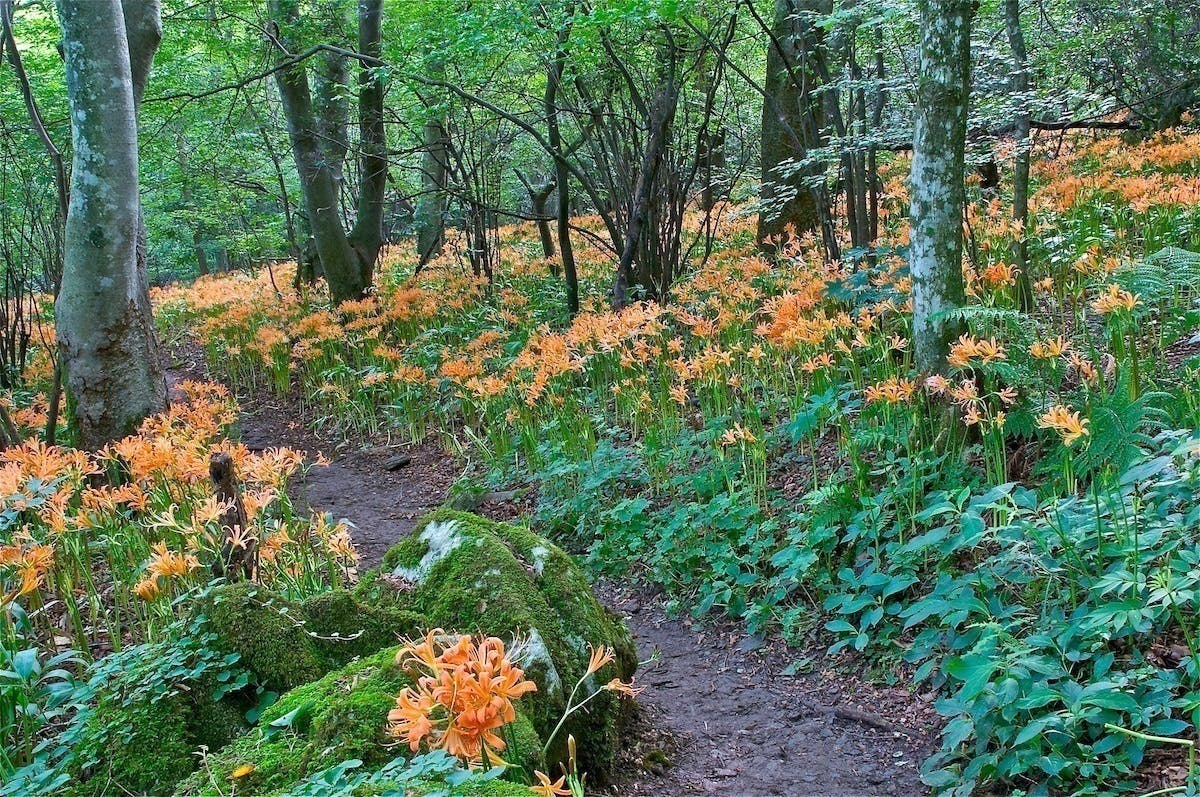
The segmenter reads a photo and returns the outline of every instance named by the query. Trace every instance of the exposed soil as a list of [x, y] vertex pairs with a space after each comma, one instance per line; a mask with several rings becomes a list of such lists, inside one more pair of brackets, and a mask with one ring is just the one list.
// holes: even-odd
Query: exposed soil
[[915, 796], [928, 793], [918, 778], [917, 766], [930, 752], [936, 715], [931, 706], [904, 689], [881, 688], [832, 669], [792, 675], [784, 672], [803, 655], [778, 640], [759, 639], [730, 624], [702, 627], [664, 615], [659, 598], [618, 585], [602, 585], [600, 592], [608, 604], [623, 615], [634, 634], [644, 663], [636, 681], [646, 688], [639, 700], [639, 714], [631, 748], [625, 752], [623, 779], [608, 792], [614, 795], [705, 795], [797, 797], [879, 795]]
[[[623, 615], [635, 636], [643, 664], [636, 682], [644, 687], [620, 762], [618, 777], [603, 793], [611, 795], [726, 795], [730, 797], [803, 797], [865, 795], [911, 797], [928, 793], [916, 774], [919, 762], [929, 753], [937, 716], [928, 703], [903, 688], [880, 688], [836, 669], [826, 658], [787, 648], [781, 641], [754, 638], [731, 624], [701, 627], [666, 615], [660, 598], [627, 584], [604, 584], [599, 591], [609, 606]], [[242, 400], [240, 431], [243, 442], [255, 449], [284, 445], [328, 457], [330, 465], [312, 467], [296, 487], [298, 502], [352, 523], [364, 568], [374, 565], [394, 542], [411, 531], [420, 515], [445, 502], [461, 465], [432, 442], [416, 446], [377, 445], [364, 447], [321, 438], [308, 428], [293, 402], [261, 393]], [[508, 520], [520, 504], [502, 495], [487, 497], [476, 511]], [[198, 353], [178, 352], [175, 373], [193, 378], [203, 375]], [[812, 663], [793, 676], [788, 667], [799, 660]]]

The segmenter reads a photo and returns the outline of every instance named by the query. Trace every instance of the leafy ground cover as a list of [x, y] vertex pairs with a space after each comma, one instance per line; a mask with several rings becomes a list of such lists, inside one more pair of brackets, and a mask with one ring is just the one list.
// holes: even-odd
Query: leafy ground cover
[[[774, 260], [753, 251], [753, 217], [728, 207], [712, 258], [677, 283], [669, 302], [606, 310], [604, 253], [581, 248], [587, 310], [570, 319], [532, 226], [503, 230], [504, 263], [492, 285], [469, 277], [448, 257], [414, 276], [410, 258], [389, 253], [376, 295], [332, 308], [319, 290], [295, 296], [287, 265], [156, 290], [159, 319], [169, 337], [199, 342], [214, 373], [250, 392], [298, 393], [302, 416], [331, 435], [443, 438], [474, 464], [450, 500], [468, 506], [490, 490], [515, 489], [534, 528], [602, 574], [651, 581], [697, 617], [717, 611], [795, 642], [818, 635], [889, 676], [936, 694], [945, 729], [923, 776], [937, 792], [1116, 793], [1135, 783], [1148, 748], [1193, 735], [1200, 719], [1200, 666], [1194, 614], [1200, 586], [1197, 397], [1200, 135], [1181, 129], [1135, 145], [1113, 138], [1071, 138], [1055, 157], [1040, 158], [1030, 237], [1036, 309], [1018, 311], [1009, 256], [1016, 232], [998, 200], [977, 188], [966, 222], [971, 232], [965, 272], [972, 299], [943, 375], [920, 379], [910, 355], [903, 158], [887, 166], [884, 248], [826, 265], [810, 240], [786, 240]], [[503, 634], [559, 623], [598, 629], [601, 641], [556, 634], [524, 649], [547, 651], [553, 667], [524, 662], [547, 691], [528, 704], [531, 732], [548, 745], [569, 699], [548, 705], [552, 669], [564, 690], [588, 672], [587, 643], [614, 644], [627, 676], [632, 656], [609, 625], [563, 602], [586, 588], [570, 559], [529, 531], [478, 531], [498, 547], [459, 567], [520, 580], [567, 568], [573, 587], [545, 587], [512, 605], [420, 586], [445, 539], [418, 536], [385, 556], [384, 570], [360, 575], [349, 527], [297, 510], [286, 492], [304, 457], [286, 448], [256, 452], [224, 440], [237, 411], [225, 388], [185, 382], [174, 408], [94, 456], [39, 442], [47, 401], [33, 390], [9, 398], [13, 432], [29, 440], [0, 454], [4, 668], [5, 767], [13, 794], [61, 789], [74, 773], [121, 773], [135, 789], [187, 777], [200, 743], [215, 754], [185, 788], [253, 776], [236, 751], [269, 748], [304, 784], [285, 784], [268, 765], [258, 772], [273, 788], [319, 794], [461, 779], [457, 789], [496, 789], [439, 757], [389, 763], [374, 746], [383, 723], [370, 720], [366, 757], [316, 757], [304, 733], [339, 733], [326, 698], [342, 683], [386, 684], [362, 699], [380, 708], [401, 677], [387, 667], [325, 675], [369, 662], [388, 636], [363, 626], [358, 663], [333, 660], [319, 639], [341, 639], [338, 602], [377, 599], [388, 577], [409, 583], [410, 605], [366, 603], [351, 612], [388, 629], [416, 630], [423, 620]], [[295, 622], [261, 634], [245, 619], [210, 628], [231, 604], [212, 599], [210, 570], [223, 542], [207, 472], [212, 450], [226, 450], [244, 480], [246, 511], [261, 548], [260, 604]], [[584, 714], [572, 727], [597, 744], [587, 752], [601, 768], [616, 726]], [[283, 652], [259, 656], [236, 640], [288, 638], [298, 625], [309, 629]], [[130, 708], [140, 712], [134, 735], [111, 736]], [[50, 377], [45, 355], [33, 359], [29, 385]], [[150, 740], [165, 753], [150, 766], [136, 754]]]
[[1018, 311], [1009, 256], [1016, 232], [998, 198], [975, 188], [968, 218], [967, 280], [972, 305], [958, 314], [969, 330], [952, 349], [944, 376], [921, 382], [912, 365], [908, 337], [904, 160], [889, 165], [882, 250], [825, 265], [809, 240], [788, 240], [774, 261], [752, 251], [752, 218], [730, 210], [709, 264], [678, 282], [667, 305], [637, 304], [616, 314], [605, 309], [603, 253], [585, 248], [586, 311], [569, 320], [532, 226], [503, 230], [503, 265], [491, 286], [469, 278], [448, 259], [412, 278], [413, 262], [396, 252], [387, 257], [377, 295], [332, 309], [316, 294], [299, 298], [276, 290], [291, 281], [286, 269], [204, 279], [158, 292], [160, 319], [177, 334], [193, 334], [207, 349], [212, 367], [256, 390], [299, 389], [314, 423], [353, 435], [388, 429], [408, 438], [450, 432], [479, 467], [462, 493], [517, 485], [531, 496], [533, 524], [604, 572], [653, 580], [698, 614], [718, 610], [796, 640], [817, 631], [893, 672], [903, 662], [915, 680], [937, 690], [946, 722], [941, 751], [926, 763], [926, 779], [945, 793], [966, 794], [987, 783], [1030, 793], [1110, 793], [1130, 785], [1147, 743], [1114, 728], [1165, 736], [1190, 733], [1197, 721], [1196, 572], [1197, 386], [1194, 297], [1200, 278], [1195, 207], [1200, 136], [1180, 129], [1136, 145], [1114, 138], [1071, 138], [1055, 157], [1038, 158], [1030, 245], [1036, 308]]

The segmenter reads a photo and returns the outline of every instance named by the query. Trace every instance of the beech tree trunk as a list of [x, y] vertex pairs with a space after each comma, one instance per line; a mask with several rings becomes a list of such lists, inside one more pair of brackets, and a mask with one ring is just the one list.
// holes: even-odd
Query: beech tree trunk
[[[570, 171], [562, 135], [558, 99], [565, 73], [568, 46], [573, 25], [568, 23], [558, 31], [554, 56], [548, 67], [547, 81], [544, 96], [548, 143], [555, 163], [556, 207], [556, 230], [565, 284], [568, 311], [573, 316], [579, 312], [580, 307], [578, 274], [570, 232]], [[574, 14], [573, 4], [569, 9], [569, 13]]]
[[544, 256], [547, 260], [551, 260], [551, 276], [559, 277], [559, 266], [552, 261], [556, 254], [554, 235], [549, 224], [550, 218], [547, 214], [547, 203], [550, 196], [555, 191], [555, 182], [553, 178], [543, 181], [541, 185], [535, 185], [521, 170], [516, 170], [516, 174], [519, 180], [525, 188], [530, 200], [532, 214], [536, 220]]
[[[439, 107], [427, 107], [429, 115], [424, 124], [421, 169], [421, 193], [417, 199], [414, 216], [417, 239], [418, 271], [443, 252], [445, 236], [446, 192], [449, 162], [448, 135], [445, 126], [444, 111]], [[441, 78], [444, 68], [439, 64], [434, 64], [431, 71], [436, 77]], [[438, 98], [433, 98], [431, 102], [439, 102]]]
[[[384, 241], [383, 223], [387, 173], [387, 148], [384, 115], [384, 90], [380, 71], [363, 65], [359, 74], [359, 116], [360, 182], [357, 202], [355, 223], [348, 237], [358, 259], [359, 279], [365, 288], [372, 284], [374, 268]], [[358, 35], [359, 53], [378, 60], [381, 55], [383, 0], [359, 0]]]
[[761, 144], [761, 204], [757, 235], [760, 246], [770, 247], [769, 240], [780, 236], [790, 227], [798, 234], [819, 229], [821, 219], [815, 192], [803, 183], [813, 169], [802, 169], [797, 165], [807, 157], [807, 146], [815, 146], [824, 118], [820, 97], [813, 96], [819, 80], [811, 59], [820, 42], [820, 33], [813, 24], [797, 16], [800, 11], [816, 11], [816, 3], [808, 0], [803, 9], [797, 0], [775, 0], [772, 28], [768, 40], [764, 88], [767, 95], [763, 105]]
[[957, 335], [959, 326], [945, 318], [945, 312], [963, 305], [964, 297], [962, 270], [962, 228], [965, 197], [964, 174], [965, 143], [970, 81], [970, 30], [972, 0], [919, 0], [920, 22], [920, 52], [911, 180], [911, 232], [910, 265], [912, 279], [913, 327], [912, 334], [916, 364], [923, 372], [942, 372], [947, 368], [946, 357], [950, 343]]
[[378, 59], [380, 49], [382, 0], [363, 0], [359, 4], [359, 51], [367, 60], [360, 60], [359, 100], [360, 126], [360, 180], [355, 227], [348, 235], [343, 225], [338, 182], [320, 132], [330, 124], [317, 118], [306, 67], [291, 60], [298, 50], [296, 34], [301, 22], [297, 0], [269, 0], [269, 12], [276, 39], [282, 46], [277, 62], [285, 65], [276, 74], [309, 225], [325, 279], [335, 303], [363, 297], [371, 283], [375, 263], [382, 243], [382, 205], [386, 174], [386, 147], [382, 105], [383, 91], [379, 71], [367, 61]]
[[144, 418], [163, 409], [168, 401], [166, 383], [148, 295], [138, 188], [137, 108], [161, 34], [158, 3], [151, 0], [59, 0], [74, 153], [70, 205], [66, 223], [64, 268], [61, 288], [55, 304], [56, 329], [81, 446], [92, 450], [132, 432]]
[[1030, 87], [1025, 39], [1020, 21], [1019, 0], [1004, 0], [1004, 9], [1006, 30], [1016, 68], [1013, 77], [1013, 89], [1018, 107], [1015, 132], [1016, 146], [1013, 185], [1013, 219], [1020, 226], [1013, 247], [1013, 261], [1018, 270], [1015, 287], [1018, 307], [1027, 313], [1033, 309], [1032, 281], [1029, 272], [1027, 240], [1025, 228], [1028, 221], [1031, 154], [1031, 115], [1028, 95]]

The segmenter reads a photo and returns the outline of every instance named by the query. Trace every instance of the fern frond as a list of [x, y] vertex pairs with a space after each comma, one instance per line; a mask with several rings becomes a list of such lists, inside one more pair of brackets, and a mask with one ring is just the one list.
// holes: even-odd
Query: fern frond
[[1189, 294], [1200, 290], [1200, 254], [1174, 247], [1167, 247], [1147, 256], [1142, 261], [1130, 261], [1107, 277], [1105, 282], [1115, 282], [1123, 288], [1139, 295], [1145, 304], [1155, 304], [1169, 300], [1181, 294]]

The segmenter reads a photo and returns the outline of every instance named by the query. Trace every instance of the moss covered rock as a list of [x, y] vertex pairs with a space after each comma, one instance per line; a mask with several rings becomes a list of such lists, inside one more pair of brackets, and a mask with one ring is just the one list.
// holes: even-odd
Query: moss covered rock
[[[236, 784], [238, 794], [272, 795], [284, 793], [308, 776], [351, 759], [360, 760], [365, 771], [375, 770], [406, 751], [387, 735], [387, 713], [395, 706], [396, 697], [412, 680], [395, 662], [398, 645], [355, 661], [315, 682], [296, 687], [264, 712], [256, 728], [208, 758], [203, 767], [178, 786], [177, 796], [229, 794], [231, 785]], [[530, 769], [540, 765], [540, 740], [528, 719], [519, 716], [509, 736], [513, 748], [506, 754], [509, 760]]]
[[204, 630], [215, 634], [219, 648], [224, 652], [238, 654], [243, 665], [252, 670], [261, 684], [270, 689], [283, 691], [320, 678], [328, 669], [318, 654], [312, 638], [305, 627], [303, 612], [298, 605], [281, 597], [263, 586], [248, 582], [241, 582], [215, 587], [202, 597], [193, 608], [193, 618], [199, 620]]
[[331, 669], [342, 666], [356, 657], [368, 656], [380, 650], [397, 645], [401, 640], [419, 636], [425, 625], [425, 620], [415, 613], [394, 606], [365, 604], [345, 589], [337, 589], [308, 599], [301, 604], [305, 624], [315, 645], [317, 653]]
[[85, 738], [96, 744], [95, 749], [80, 750], [80, 759], [91, 762], [79, 774], [75, 794], [114, 793], [148, 795], [171, 795], [173, 785], [189, 774], [195, 767], [194, 744], [189, 732], [190, 698], [180, 694], [169, 694], [127, 702], [117, 693], [103, 697], [88, 718]]
[[[542, 737], [549, 735], [561, 717], [569, 691], [586, 672], [591, 646], [608, 645], [616, 651], [616, 661], [588, 680], [584, 688], [593, 691], [611, 678], [630, 678], [636, 666], [636, 652], [628, 629], [598, 602], [584, 573], [565, 552], [526, 529], [451, 510], [440, 510], [426, 517], [413, 534], [388, 551], [378, 574], [364, 580], [359, 589], [365, 602], [399, 607], [420, 614], [429, 626], [502, 637], [516, 642], [515, 650], [528, 675], [538, 683], [539, 691], [521, 700]], [[577, 736], [583, 768], [600, 776], [611, 762], [623, 708], [615, 696], [607, 693], [597, 696], [586, 712], [577, 713], [556, 740], [550, 765], [563, 758], [567, 732]]]

